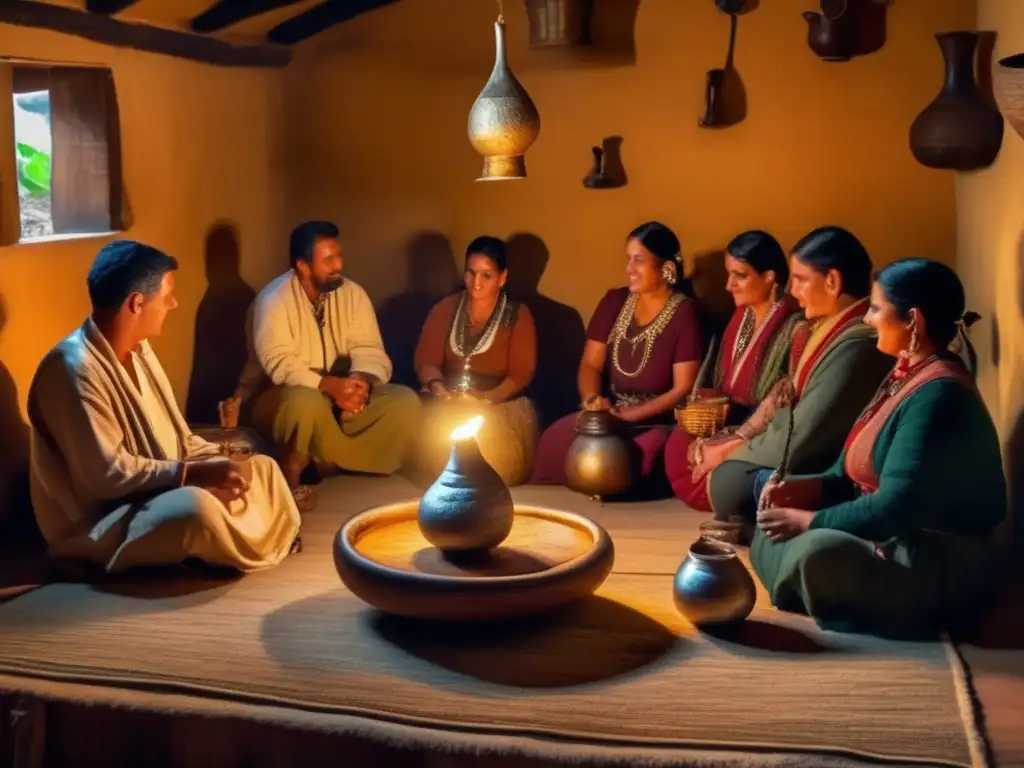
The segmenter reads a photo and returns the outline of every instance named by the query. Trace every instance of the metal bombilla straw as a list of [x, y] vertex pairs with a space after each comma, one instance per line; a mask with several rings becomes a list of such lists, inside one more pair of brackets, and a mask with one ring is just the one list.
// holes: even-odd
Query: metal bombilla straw
[[787, 378], [779, 396], [785, 394], [788, 404], [789, 411], [787, 433], [782, 459], [779, 466], [772, 474], [762, 490], [758, 504], [758, 512], [767, 509], [767, 490], [771, 485], [781, 483], [784, 479], [788, 471], [792, 438], [795, 424], [794, 412], [795, 388], [791, 379]]
[[691, 402], [697, 399], [699, 391], [703, 384], [706, 380], [709, 372], [716, 358], [717, 349], [719, 342], [719, 337], [716, 333], [712, 338], [706, 355], [701, 365], [687, 400]]

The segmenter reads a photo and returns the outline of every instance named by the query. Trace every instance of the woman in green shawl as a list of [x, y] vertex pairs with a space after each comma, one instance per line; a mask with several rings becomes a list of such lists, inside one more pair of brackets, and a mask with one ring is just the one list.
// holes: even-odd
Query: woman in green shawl
[[894, 262], [876, 275], [866, 322], [877, 330], [879, 350], [899, 360], [851, 431], [839, 460], [826, 473], [767, 484], [770, 472], [759, 472], [757, 527], [751, 549], [751, 563], [778, 608], [809, 613], [824, 628], [897, 636], [916, 635], [969, 622], [983, 606], [992, 582], [992, 534], [1007, 514], [1007, 495], [998, 435], [965, 364], [947, 349], [959, 334], [970, 351], [964, 328], [978, 316], [964, 313], [965, 299], [961, 282], [949, 267], [923, 258]]
[[872, 260], [863, 245], [851, 232], [832, 225], [813, 230], [793, 247], [790, 269], [791, 292], [803, 309], [807, 321], [795, 329], [790, 347], [789, 375], [764, 397], [754, 413], [733, 434], [707, 441], [698, 470], [707, 474], [707, 493], [717, 520], [740, 518], [752, 528], [756, 511], [751, 492], [758, 469], [777, 469], [786, 454], [790, 471], [807, 474], [825, 471], [840, 453], [846, 435], [892, 365], [891, 360], [877, 350], [875, 331], [863, 323], [872, 281]]

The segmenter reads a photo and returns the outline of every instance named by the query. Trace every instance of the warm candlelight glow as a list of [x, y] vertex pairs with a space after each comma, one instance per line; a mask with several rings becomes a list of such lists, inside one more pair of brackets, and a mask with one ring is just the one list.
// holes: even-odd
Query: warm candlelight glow
[[483, 422], [484, 418], [482, 415], [478, 415], [462, 425], [453, 430], [450, 436], [454, 440], [462, 440], [474, 437], [477, 435], [479, 429]]

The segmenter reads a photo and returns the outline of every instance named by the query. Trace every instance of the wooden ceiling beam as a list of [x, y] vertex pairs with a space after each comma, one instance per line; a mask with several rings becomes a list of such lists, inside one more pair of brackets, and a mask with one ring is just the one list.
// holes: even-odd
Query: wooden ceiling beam
[[86, 11], [102, 15], [113, 15], [119, 13], [131, 6], [136, 4], [140, 0], [86, 0]]
[[267, 37], [270, 42], [283, 45], [293, 45], [322, 32], [331, 27], [351, 19], [364, 13], [397, 1], [398, 0], [325, 0], [327, 1], [283, 22], [269, 31]]
[[27, 0], [1, 0], [0, 5], [0, 22], [23, 27], [40, 28], [88, 39], [102, 44], [166, 55], [213, 65], [232, 67], [263, 67], [278, 68], [286, 66], [291, 58], [291, 52], [283, 48], [265, 45], [253, 46], [238, 46], [216, 39], [142, 24], [126, 22], [76, 9]]
[[[191, 20], [190, 26], [193, 31], [201, 33], [210, 33], [219, 31], [246, 19], [274, 10], [301, 2], [301, 0], [221, 0]], [[108, 2], [116, 2], [120, 0], [104, 0]]]

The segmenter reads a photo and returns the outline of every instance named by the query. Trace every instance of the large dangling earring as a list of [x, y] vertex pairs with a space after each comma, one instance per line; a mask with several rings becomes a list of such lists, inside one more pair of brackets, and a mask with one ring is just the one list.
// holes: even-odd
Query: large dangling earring
[[676, 269], [673, 263], [666, 262], [661, 269], [661, 275], [664, 282], [671, 287], [675, 285], [677, 281]]
[[775, 282], [771, 290], [771, 300], [773, 304], [778, 302], [780, 300], [782, 291], [781, 290], [781, 286]]
[[909, 373], [911, 356], [916, 353], [919, 347], [919, 343], [917, 335], [916, 324], [911, 324], [911, 336], [907, 348], [900, 350], [895, 368], [895, 370], [900, 377]]

